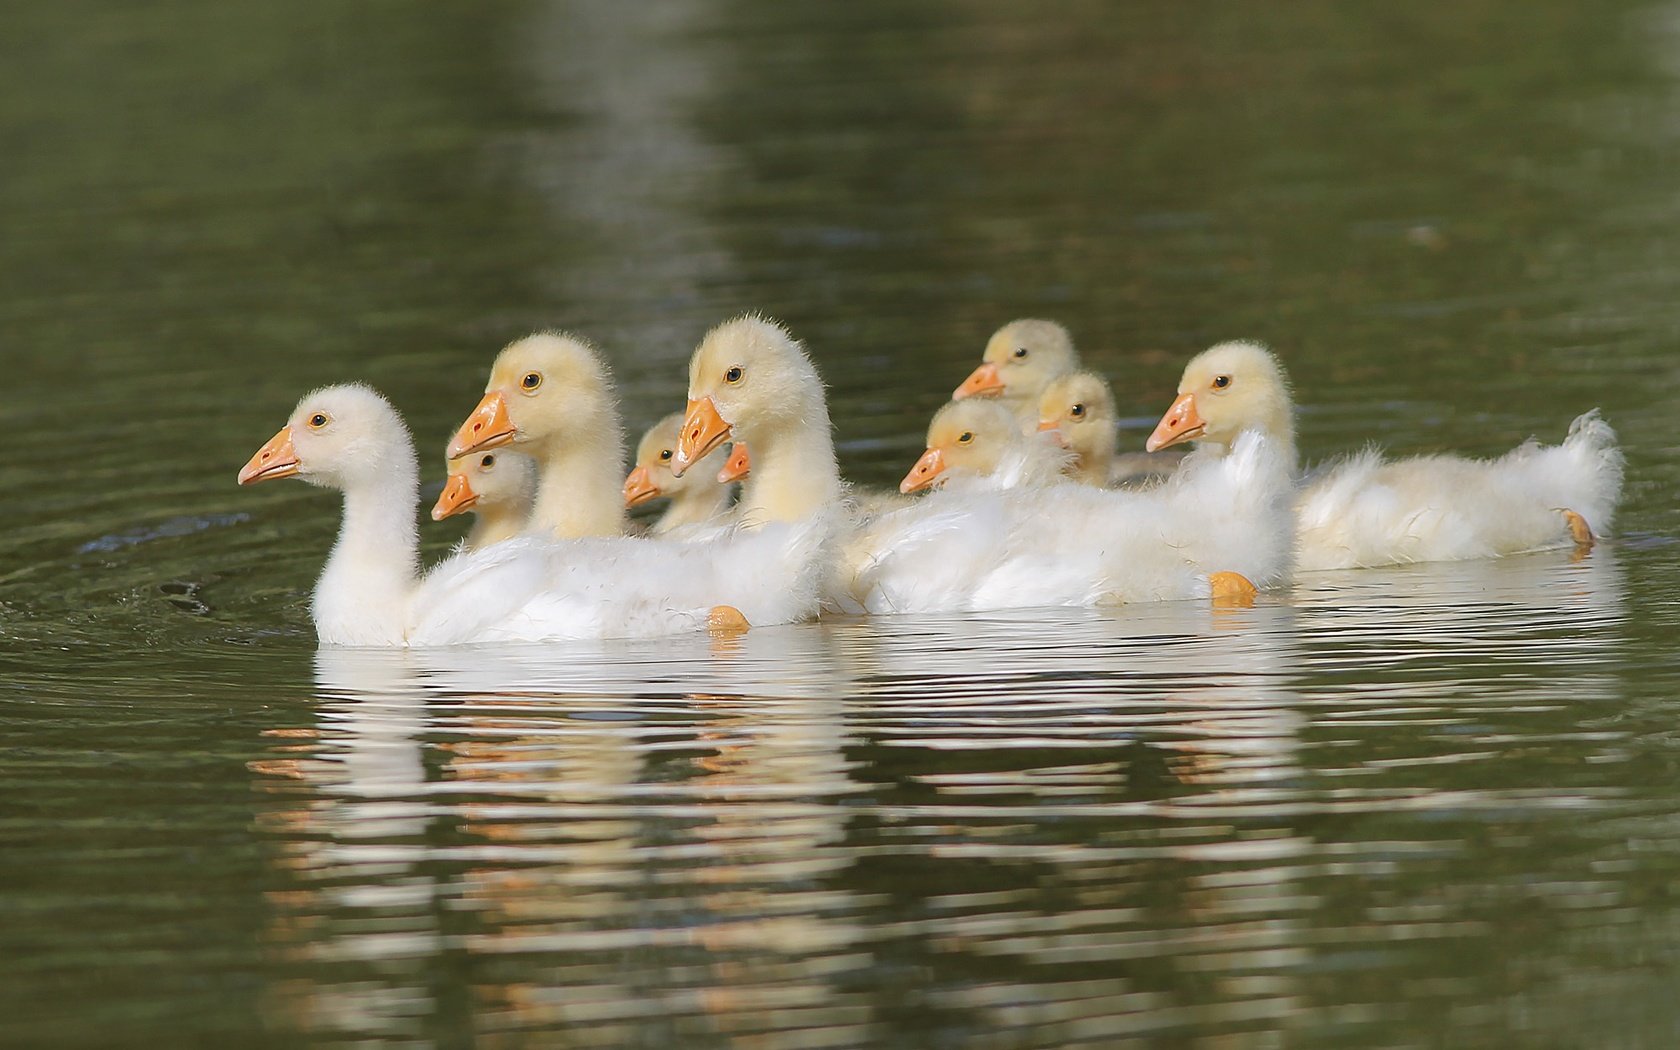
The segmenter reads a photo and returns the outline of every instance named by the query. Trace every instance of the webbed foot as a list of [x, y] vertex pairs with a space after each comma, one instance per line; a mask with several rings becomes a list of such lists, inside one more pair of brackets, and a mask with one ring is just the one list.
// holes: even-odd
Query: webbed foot
[[1213, 604], [1218, 607], [1235, 608], [1248, 608], [1253, 606], [1259, 589], [1246, 577], [1239, 573], [1231, 572], [1216, 572], [1208, 576]]
[[715, 635], [735, 635], [748, 631], [751, 625], [744, 615], [737, 608], [727, 605], [716, 605], [710, 610], [707, 620], [707, 628]]
[[1597, 541], [1585, 518], [1573, 510], [1563, 509], [1561, 512], [1575, 545], [1572, 557], [1574, 561], [1579, 561], [1592, 551]]

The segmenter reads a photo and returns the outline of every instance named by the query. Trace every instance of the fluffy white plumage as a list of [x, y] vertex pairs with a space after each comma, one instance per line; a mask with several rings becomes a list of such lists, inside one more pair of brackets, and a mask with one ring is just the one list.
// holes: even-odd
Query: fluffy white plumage
[[1004, 490], [1016, 488], [1057, 485], [1061, 480], [1073, 454], [1039, 435], [1027, 436], [1001, 453], [996, 466], [990, 474], [975, 477], [969, 483], [976, 487]]
[[[1609, 529], [1621, 489], [1623, 461], [1613, 430], [1593, 410], [1576, 419], [1562, 445], [1546, 447], [1532, 441], [1495, 460], [1478, 460], [1449, 455], [1422, 456], [1386, 463], [1378, 451], [1368, 451], [1328, 466], [1302, 482], [1297, 496], [1298, 570], [1351, 568], [1490, 557], [1573, 544], [1574, 540], [1562, 511], [1578, 513], [1594, 531]], [[1198, 355], [1185, 367], [1177, 399], [1149, 440], [1151, 449], [1195, 439], [1199, 450], [1222, 447], [1247, 427], [1258, 429], [1294, 454], [1294, 409], [1286, 374], [1275, 356], [1257, 344], [1239, 341], [1219, 344]]]
[[1208, 574], [1237, 571], [1261, 587], [1278, 584], [1289, 574], [1293, 539], [1291, 464], [1277, 444], [1252, 431], [1239, 437], [1229, 454], [1197, 454], [1166, 484], [1144, 492], [1110, 491], [1064, 482], [999, 489], [995, 479], [955, 480], [914, 507], [881, 516], [854, 539], [846, 561], [852, 568], [839, 587], [841, 607], [873, 613], [979, 611], [1036, 606], [1081, 606], [1208, 597]]
[[340, 535], [317, 583], [311, 612], [322, 645], [394, 647], [559, 639], [648, 637], [702, 629], [713, 606], [734, 605], [754, 625], [785, 623], [813, 616], [818, 609], [838, 516], [826, 514], [754, 530], [726, 529], [704, 546], [628, 536], [563, 540], [533, 534], [449, 557], [423, 578], [419, 574], [416, 517], [418, 467], [411, 436], [394, 408], [372, 389], [352, 384], [315, 391], [301, 400], [288, 425], [241, 472], [241, 483], [294, 475], [345, 494]]
[[1484, 460], [1447, 455], [1425, 456], [1386, 463], [1379, 450], [1369, 450], [1325, 467], [1304, 481], [1298, 504], [1300, 570], [1367, 567], [1418, 562], [1463, 560], [1568, 546], [1572, 541], [1560, 513], [1569, 509], [1581, 515], [1595, 531], [1611, 528], [1622, 482], [1623, 460], [1613, 429], [1593, 409], [1574, 420], [1563, 444], [1545, 447], [1532, 440], [1496, 459]]
[[733, 605], [755, 626], [791, 623], [814, 616], [819, 607], [833, 518], [820, 516], [793, 523], [773, 523], [756, 530], [727, 529], [702, 545], [642, 536], [554, 541], [531, 536], [512, 539], [482, 551], [461, 553], [439, 564], [419, 583], [411, 600], [405, 641], [412, 646], [452, 645], [467, 642], [525, 642], [557, 639], [644, 638], [704, 629], [712, 606]]

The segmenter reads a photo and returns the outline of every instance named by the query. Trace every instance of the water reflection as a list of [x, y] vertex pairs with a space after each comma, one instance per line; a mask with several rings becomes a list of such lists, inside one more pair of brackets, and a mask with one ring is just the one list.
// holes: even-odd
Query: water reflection
[[[1479, 943], [1491, 932], [1485, 920], [1452, 905], [1378, 899], [1410, 855], [1450, 863], [1465, 825], [1615, 801], [1590, 783], [1457, 786], [1440, 769], [1488, 762], [1514, 732], [1534, 746], [1612, 746], [1616, 734], [1527, 724], [1613, 694], [1623, 605], [1621, 572], [1612, 551], [1576, 564], [1552, 557], [1313, 580], [1291, 601], [1226, 612], [1188, 603], [1102, 614], [853, 622], [754, 632], [721, 652], [710, 640], [393, 654], [325, 650], [317, 656], [317, 725], [276, 736], [252, 774], [272, 803], [260, 827], [273, 852], [271, 950], [287, 978], [274, 984], [273, 1017], [314, 1032], [391, 1037], [570, 1029], [582, 1045], [921, 1045], [1100, 1041], [1138, 1032], [1289, 1032], [1324, 993], [1312, 975], [1326, 964], [1403, 969], [1416, 943]], [[1377, 836], [1349, 835], [1337, 821], [1351, 813], [1389, 813]], [[1372, 898], [1348, 913], [1349, 879]]]
[[[737, 59], [728, 46], [701, 35], [717, 19], [715, 0], [678, 0], [661, 4], [537, 4], [515, 31], [513, 59], [522, 93], [552, 122], [499, 142], [491, 156], [510, 155], [519, 181], [542, 203], [552, 240], [544, 279], [554, 300], [575, 305], [562, 323], [586, 328], [608, 341], [635, 401], [642, 375], [653, 374], [655, 394], [671, 399], [702, 323], [687, 314], [714, 287], [737, 277], [722, 231], [705, 218], [706, 206], [733, 171], [729, 151], [697, 134], [691, 109], [713, 90], [717, 67]], [[637, 428], [672, 408], [657, 402], [653, 411], [633, 411], [628, 422]]]
[[[652, 1023], [669, 1011], [700, 1017], [825, 998], [790, 981], [801, 973], [779, 957], [808, 961], [820, 972], [837, 947], [853, 940], [858, 908], [825, 889], [801, 894], [846, 858], [822, 851], [842, 838], [844, 814], [829, 797], [847, 791], [837, 697], [848, 684], [819, 651], [800, 651], [816, 634], [783, 638], [764, 631], [715, 654], [707, 640], [677, 642], [662, 652], [605, 646], [557, 654], [539, 649], [400, 655], [323, 650], [316, 665], [322, 709], [315, 756], [262, 764], [259, 773], [309, 781], [321, 797], [301, 807], [283, 807], [269, 829], [284, 831], [283, 867], [320, 887], [285, 894], [275, 936], [290, 963], [365, 960], [379, 972], [375, 995], [361, 982], [286, 983], [276, 1012], [330, 1031], [410, 1036], [445, 1009], [467, 1012], [488, 1033], [585, 1019], [589, 1024]], [[430, 974], [457, 954], [495, 974], [517, 964], [520, 980], [474, 980], [464, 1003], [428, 1002]], [[381, 890], [344, 899], [328, 888], [344, 877], [377, 881]], [[637, 988], [660, 974], [687, 974], [680, 988]], [[377, 856], [356, 853], [375, 840]]]

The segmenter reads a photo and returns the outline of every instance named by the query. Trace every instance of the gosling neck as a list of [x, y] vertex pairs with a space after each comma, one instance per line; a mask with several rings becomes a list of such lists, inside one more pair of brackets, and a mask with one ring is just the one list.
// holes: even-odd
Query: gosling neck
[[[707, 523], [722, 517], [730, 508], [731, 486], [720, 484], [704, 484], [680, 491], [672, 497], [666, 510], [652, 527], [651, 532], [658, 536], [678, 527]], [[709, 470], [706, 460], [695, 465], [695, 470]]]
[[419, 568], [416, 505], [418, 501], [418, 466], [411, 445], [394, 453], [383, 469], [344, 487], [344, 509], [339, 536], [316, 584], [311, 611], [322, 645], [404, 645], [408, 601], [418, 581]]
[[1065, 450], [1036, 435], [1032, 438], [1024, 438], [1005, 451], [989, 477], [997, 487], [1005, 489], [1027, 486], [1040, 486], [1052, 483], [1062, 476], [1070, 460]]
[[1299, 475], [1299, 463], [1292, 410], [1286, 407], [1270, 414], [1258, 422], [1219, 440], [1197, 442], [1198, 449], [1211, 449], [1216, 455], [1223, 456], [1230, 452], [1237, 435], [1244, 430], [1258, 431], [1278, 450], [1291, 475]]
[[843, 493], [825, 406], [804, 414], [801, 421], [766, 432], [740, 436], [752, 449], [752, 471], [744, 484], [738, 508], [738, 520], [745, 526], [754, 527], [774, 521], [800, 521], [841, 500]]
[[542, 466], [535, 501], [528, 523], [533, 531], [548, 530], [562, 538], [622, 535], [625, 523], [622, 493], [622, 437], [615, 414], [608, 425], [585, 428], [574, 440], [553, 439], [538, 453]]
[[1106, 434], [1100, 433], [1085, 446], [1077, 449], [1069, 469], [1069, 476], [1079, 483], [1101, 488], [1108, 486], [1115, 454], [1115, 435], [1112, 427]]
[[1286, 395], [1273, 404], [1259, 428], [1279, 449], [1292, 476], [1298, 474], [1299, 468], [1295, 428], [1295, 414], [1291, 400]]
[[478, 550], [518, 535], [524, 531], [528, 516], [523, 507], [496, 506], [497, 507], [474, 510], [474, 522], [466, 539], [466, 547], [471, 550]]

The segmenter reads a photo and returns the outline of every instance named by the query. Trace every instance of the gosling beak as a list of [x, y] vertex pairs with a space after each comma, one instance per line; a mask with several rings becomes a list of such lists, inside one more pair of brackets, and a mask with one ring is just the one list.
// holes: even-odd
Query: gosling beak
[[973, 396], [996, 396], [1004, 392], [1006, 386], [1000, 378], [997, 365], [987, 362], [977, 367], [953, 392], [953, 401]]
[[625, 509], [629, 509], [662, 495], [660, 489], [653, 481], [649, 469], [644, 466], [638, 466], [627, 475], [622, 489]]
[[500, 391], [488, 391], [462, 425], [448, 446], [447, 456], [452, 459], [509, 444], [515, 436], [516, 430], [509, 417], [506, 399]]
[[675, 476], [681, 477], [686, 469], [703, 458], [729, 437], [730, 425], [721, 418], [710, 396], [697, 400], [689, 400], [671, 470]]
[[299, 473], [301, 463], [294, 449], [292, 429], [288, 426], [283, 428], [264, 444], [247, 462], [238, 474], [238, 484], [244, 486], [268, 480], [292, 476]]
[[1070, 444], [1059, 426], [1059, 420], [1041, 420], [1038, 425], [1038, 432], [1045, 434], [1059, 447], [1065, 449], [1070, 448]]
[[1207, 426], [1197, 411], [1194, 392], [1188, 391], [1179, 395], [1162, 418], [1146, 442], [1147, 451], [1152, 452], [1202, 436]]
[[944, 473], [946, 466], [942, 449], [929, 447], [922, 455], [900, 483], [900, 493], [909, 494], [928, 488]]
[[720, 469], [717, 479], [719, 483], [726, 484], [745, 480], [750, 474], [750, 453], [746, 443], [737, 441], [734, 445], [724, 467]]
[[439, 521], [470, 509], [476, 504], [478, 496], [472, 489], [466, 475], [462, 473], [451, 473], [440, 496], [431, 511], [432, 520]]

